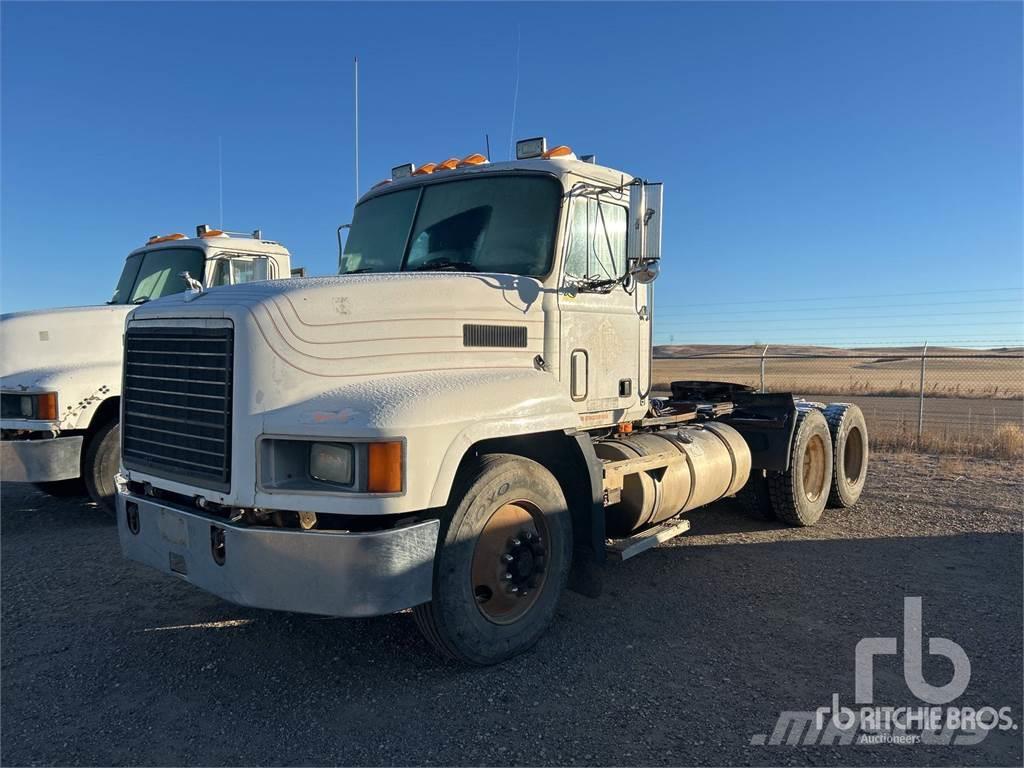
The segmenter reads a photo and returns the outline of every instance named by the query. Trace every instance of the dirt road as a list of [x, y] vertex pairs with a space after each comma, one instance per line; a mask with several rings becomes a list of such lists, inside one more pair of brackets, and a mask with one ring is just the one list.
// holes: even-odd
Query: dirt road
[[[58, 502], [16, 485], [2, 488], [2, 764], [536, 764], [651, 764], [1020, 765], [1022, 730], [992, 733], [976, 746], [751, 746], [756, 734], [770, 735], [782, 710], [815, 710], [836, 694], [852, 703], [854, 650], [861, 637], [901, 636], [904, 596], [922, 596], [925, 637], [944, 637], [962, 645], [971, 662], [971, 681], [957, 706], [1010, 706], [1015, 723], [1022, 723], [1021, 470], [987, 461], [879, 458], [864, 499], [856, 509], [830, 513], [819, 527], [799, 530], [748, 520], [729, 501], [693, 514], [694, 533], [608, 571], [600, 599], [566, 594], [555, 626], [530, 653], [496, 668], [473, 669], [440, 662], [418, 636], [409, 613], [370, 620], [336, 620], [242, 609], [121, 559], [112, 522], [84, 502]], [[921, 706], [908, 690], [897, 657], [876, 660], [875, 704]], [[949, 663], [927, 657], [924, 676], [937, 686], [950, 679]]]

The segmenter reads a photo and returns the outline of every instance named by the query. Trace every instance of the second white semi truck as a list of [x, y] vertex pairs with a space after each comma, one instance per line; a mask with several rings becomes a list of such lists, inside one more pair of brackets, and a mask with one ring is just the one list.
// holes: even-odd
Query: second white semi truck
[[181, 233], [155, 235], [128, 255], [111, 300], [103, 305], [27, 311], [0, 315], [0, 478], [5, 482], [31, 482], [46, 493], [58, 496], [89, 495], [98, 505], [114, 511], [114, 480], [119, 463], [119, 418], [122, 381], [122, 340], [126, 315], [140, 304], [185, 291], [188, 286], [182, 274], [207, 287], [286, 277], [291, 273], [290, 254], [282, 244], [264, 239], [258, 230], [251, 233], [230, 233], [200, 225], [194, 238]]
[[718, 382], [675, 382], [663, 398], [651, 391], [653, 287], [661, 259], [662, 188], [533, 138], [518, 144], [516, 161], [490, 163], [481, 155], [399, 168], [357, 202], [337, 277], [258, 283], [148, 303], [130, 314], [126, 330], [118, 525], [124, 555], [236, 603], [261, 608], [336, 616], [370, 616], [411, 609], [424, 636], [442, 653], [477, 665], [499, 662], [531, 646], [546, 629], [566, 585], [592, 595], [607, 559], [625, 559], [687, 529], [686, 511], [738, 493], [756, 511], [795, 525], [813, 525], [828, 505], [854, 504], [864, 483], [868, 460], [866, 427], [855, 406], [798, 404], [791, 397]]

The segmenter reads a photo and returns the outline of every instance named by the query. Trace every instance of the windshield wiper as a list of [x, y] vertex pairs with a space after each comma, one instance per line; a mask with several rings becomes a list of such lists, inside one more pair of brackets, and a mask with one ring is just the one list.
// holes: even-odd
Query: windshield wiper
[[344, 275], [357, 274], [371, 272], [375, 269], [372, 267], [362, 267], [364, 268], [359, 268], [345, 271], [338, 274]]
[[147, 296], [142, 296], [132, 300], [131, 304], [141, 304], [149, 301], [151, 297]]
[[479, 272], [478, 268], [470, 262], [462, 261], [455, 261], [444, 259], [434, 259], [414, 268], [412, 271], [426, 271], [433, 270], [442, 271], [446, 270], [453, 271], [460, 271]]

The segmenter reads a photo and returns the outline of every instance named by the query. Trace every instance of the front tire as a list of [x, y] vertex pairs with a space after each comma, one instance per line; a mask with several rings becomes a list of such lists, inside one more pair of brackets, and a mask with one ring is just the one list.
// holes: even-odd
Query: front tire
[[555, 477], [541, 465], [523, 457], [495, 453], [481, 457], [459, 483], [443, 524], [434, 566], [433, 600], [413, 609], [417, 625], [427, 640], [445, 656], [474, 665], [495, 664], [533, 647], [552, 620], [569, 574], [572, 550], [572, 523], [566, 500]]
[[118, 471], [120, 448], [120, 426], [118, 421], [111, 421], [101, 426], [88, 440], [83, 461], [82, 474], [89, 495], [96, 504], [111, 514], [115, 514], [115, 486], [114, 479]]

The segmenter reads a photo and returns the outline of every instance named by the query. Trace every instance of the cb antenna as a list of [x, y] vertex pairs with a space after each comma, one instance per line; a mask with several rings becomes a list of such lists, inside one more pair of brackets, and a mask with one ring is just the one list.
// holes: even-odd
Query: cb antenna
[[508, 160], [512, 160], [513, 154], [517, 105], [519, 86], [519, 72], [521, 32], [521, 27], [517, 25], [517, 38], [515, 62], [512, 113], [508, 154]]
[[355, 198], [358, 202], [360, 185], [359, 182], [359, 70], [358, 57], [354, 57], [354, 155], [355, 177]]
[[222, 154], [222, 136], [218, 136], [218, 193], [219, 215], [219, 227], [222, 231], [224, 226], [223, 215], [223, 177]]

